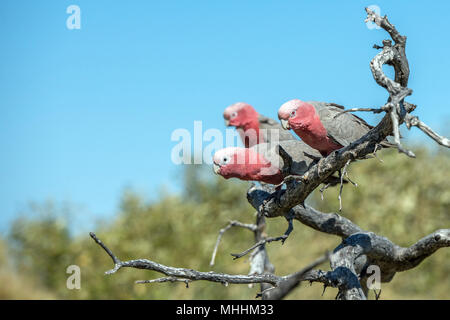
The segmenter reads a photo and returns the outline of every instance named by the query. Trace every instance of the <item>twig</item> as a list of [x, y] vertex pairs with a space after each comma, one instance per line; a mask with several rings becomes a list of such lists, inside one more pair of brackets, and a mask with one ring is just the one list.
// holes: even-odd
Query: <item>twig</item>
[[110, 274], [114, 273], [118, 270], [120, 269], [122, 262], [114, 255], [110, 249], [106, 247], [102, 241], [92, 232], [89, 233], [89, 234], [94, 241], [104, 249], [111, 258], [112, 259], [114, 264], [114, 268], [109, 271], [105, 272], [105, 274]]
[[245, 228], [249, 230], [254, 232], [257, 228], [258, 227], [254, 224], [245, 224], [238, 221], [230, 221], [228, 225], [220, 230], [219, 233], [212, 255], [210, 263], [210, 266], [213, 266], [215, 262], [215, 259], [219, 244], [224, 233], [231, 228], [236, 226], [238, 227]]
[[378, 293], [377, 293], [375, 289], [374, 288], [375, 300], [379, 300], [380, 298], [381, 292], [381, 288]]
[[156, 279], [148, 280], [139, 280], [134, 282], [137, 284], [148, 284], [155, 283], [174, 282], [184, 282], [186, 286], [186, 288], [189, 288], [189, 283], [193, 281], [192, 280], [180, 278], [172, 277], [165, 277]]
[[353, 108], [344, 110], [338, 113], [333, 117], [336, 118], [341, 115], [345, 113], [352, 112], [363, 111], [372, 112], [377, 114], [378, 113], [385, 112], [384, 107], [380, 107], [382, 108]]
[[[347, 172], [347, 168], [351, 161], [350, 159], [349, 159], [344, 166], [342, 170], [342, 172], [340, 172], [340, 186], [339, 195], [338, 197], [340, 206], [339, 207], [339, 211], [342, 211], [342, 194], [344, 182], [344, 176], [346, 176], [346, 174], [348, 178]], [[350, 179], [348, 180], [353, 183]]]
[[396, 144], [399, 151], [399, 152], [403, 153], [412, 158], [416, 157], [414, 153], [413, 152], [402, 147], [400, 140], [399, 125], [399, 119], [393, 107], [391, 111], [390, 110], [390, 115], [393, 126], [394, 137], [394, 141]]
[[450, 139], [447, 138], [438, 134], [434, 131], [431, 128], [421, 121], [419, 119], [417, 116], [413, 116], [409, 114], [408, 113], [405, 117], [405, 123], [408, 129], [409, 129], [413, 126], [414, 126], [418, 128], [439, 144], [445, 147], [450, 148]]
[[258, 242], [251, 247], [242, 252], [238, 254], [232, 253], [230, 254], [233, 256], [233, 260], [239, 259], [240, 258], [246, 255], [254, 249], [271, 242], [276, 241], [280, 241], [284, 242], [284, 240], [289, 236], [285, 234], [284, 235], [276, 237], [272, 237], [266, 238]]
[[281, 241], [283, 245], [284, 243], [289, 236], [293, 230], [293, 224], [294, 214], [293, 212], [289, 212], [285, 217], [288, 222], [288, 227], [283, 236], [267, 238], [265, 237], [258, 237], [259, 241], [251, 247], [243, 252], [238, 254], [235, 254], [231, 253], [232, 257], [233, 255], [233, 260], [235, 260], [244, 256], [253, 250], [266, 244], [275, 241]]

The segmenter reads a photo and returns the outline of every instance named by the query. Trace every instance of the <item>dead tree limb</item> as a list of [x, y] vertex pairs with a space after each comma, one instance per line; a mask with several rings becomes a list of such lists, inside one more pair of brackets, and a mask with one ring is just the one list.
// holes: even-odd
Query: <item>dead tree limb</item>
[[424, 123], [420, 121], [418, 117], [407, 114], [405, 118], [405, 123], [408, 129], [409, 129], [413, 126], [414, 126], [418, 128], [439, 144], [445, 147], [450, 148], [450, 139], [447, 138], [442, 136], [437, 133]]
[[215, 258], [217, 253], [218, 247], [223, 236], [225, 232], [232, 228], [233, 227], [238, 227], [245, 228], [251, 231], [255, 232], [257, 228], [257, 225], [253, 224], [245, 224], [238, 221], [230, 221], [228, 225], [220, 230], [219, 233], [213, 252], [210, 263], [210, 266], [213, 266], [215, 262]]
[[[106, 251], [113, 261], [114, 265], [114, 268], [105, 272], [108, 275], [116, 273], [119, 270], [123, 268], [131, 268], [151, 270], [164, 274], [169, 277], [147, 280], [140, 280], [136, 283], [150, 283], [173, 282], [177, 281], [186, 283], [201, 280], [221, 283], [227, 286], [229, 284], [246, 284], [263, 283], [270, 284], [275, 287], [293, 275], [284, 276], [282, 277], [274, 275], [270, 273], [246, 275], [235, 275], [212, 272], [203, 272], [191, 269], [183, 268], [179, 268], [168, 266], [146, 259], [139, 259], [126, 261], [122, 261], [117, 257], [111, 251], [95, 234], [91, 232], [90, 235], [92, 239]], [[326, 260], [322, 257], [313, 265], [316, 266]], [[301, 277], [305, 272], [301, 271], [301, 275], [297, 274], [297, 277]]]

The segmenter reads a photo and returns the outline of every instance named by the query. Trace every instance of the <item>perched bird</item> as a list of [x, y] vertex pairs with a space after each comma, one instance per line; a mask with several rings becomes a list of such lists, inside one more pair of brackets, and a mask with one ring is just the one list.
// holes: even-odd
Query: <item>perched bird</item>
[[289, 140], [297, 140], [291, 133], [283, 129], [277, 121], [259, 114], [256, 111], [251, 105], [243, 102], [238, 102], [226, 108], [223, 115], [227, 126], [231, 126], [236, 127], [241, 137], [241, 139], [246, 148], [248, 148], [261, 143], [268, 143]]
[[[373, 127], [368, 124], [362, 119], [350, 113], [342, 113], [343, 107], [335, 104], [311, 101], [306, 102], [296, 99], [283, 103], [278, 112], [278, 116], [282, 124], [283, 128], [288, 130], [292, 128], [297, 135], [307, 144], [318, 151], [325, 157], [333, 151], [344, 147], [357, 140], [367, 133]], [[381, 143], [381, 147], [391, 147], [392, 145], [386, 140]]]
[[[301, 176], [314, 164], [322, 157], [318, 152], [299, 140], [289, 140], [276, 143], [263, 143], [249, 148], [231, 147], [219, 150], [214, 155], [213, 160], [214, 172], [222, 176], [226, 179], [233, 178], [250, 181], [257, 181], [277, 185], [283, 183], [285, 177], [289, 175]], [[283, 159], [279, 154], [279, 145], [287, 152], [292, 159], [292, 162], [287, 170]]]

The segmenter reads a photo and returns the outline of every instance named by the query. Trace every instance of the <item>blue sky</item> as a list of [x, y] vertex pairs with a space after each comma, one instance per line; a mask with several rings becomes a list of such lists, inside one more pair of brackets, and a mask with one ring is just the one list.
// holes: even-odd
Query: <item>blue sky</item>
[[[172, 190], [177, 190], [179, 168], [171, 163], [171, 150], [176, 143], [171, 141], [171, 133], [178, 128], [193, 130], [194, 120], [203, 120], [203, 127], [224, 129], [222, 113], [226, 105], [245, 100], [263, 114], [274, 117], [279, 106], [290, 99], [333, 101], [348, 106], [379, 106], [387, 100], [386, 91], [375, 84], [369, 69], [369, 61], [376, 53], [372, 46], [388, 36], [383, 30], [370, 30], [364, 23], [364, 6], [377, 5], [408, 39], [407, 52], [411, 68], [410, 87], [415, 91], [409, 100], [419, 105], [417, 113], [423, 121], [444, 133], [449, 134], [448, 75], [450, 71], [450, 23], [443, 14], [450, 11], [450, 1], [216, 1], [102, 1], [98, 0], [46, 1], [1, 0], [0, 5], [0, 88], [0, 230], [5, 230], [17, 213], [26, 209], [30, 201], [41, 202], [50, 199], [60, 203], [70, 202], [76, 206], [78, 218], [86, 224], [116, 212], [123, 190], [129, 187], [149, 197], [163, 185]], [[66, 7], [76, 3], [81, 9], [81, 30], [68, 30]], [[418, 132], [404, 132], [408, 139], [425, 143], [430, 142]], [[374, 123], [378, 117], [361, 113], [370, 122]]]

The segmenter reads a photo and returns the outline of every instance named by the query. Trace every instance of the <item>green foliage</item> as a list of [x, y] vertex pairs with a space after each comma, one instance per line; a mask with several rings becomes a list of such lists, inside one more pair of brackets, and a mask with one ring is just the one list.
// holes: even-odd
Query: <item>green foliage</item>
[[[229, 253], [242, 251], [253, 244], [253, 234], [247, 230], [231, 229], [223, 236], [214, 267], [208, 266], [219, 229], [233, 219], [248, 223], [254, 223], [254, 210], [246, 201], [247, 183], [214, 177], [209, 168], [189, 166], [184, 170], [183, 191], [181, 195], [164, 195], [156, 201], [149, 202], [131, 191], [124, 192], [119, 212], [109, 220], [99, 223], [94, 231], [120, 259], [148, 258], [167, 265], [245, 275], [249, 269], [247, 257], [233, 261]], [[207, 282], [193, 282], [187, 290], [183, 283], [135, 284], [135, 280], [152, 279], [163, 275], [143, 270], [123, 269], [112, 275], [103, 274], [113, 267], [111, 259], [86, 233], [71, 235], [67, 221], [61, 218], [54, 206], [45, 205], [34, 209], [46, 213], [34, 219], [20, 218], [14, 223], [6, 240], [0, 242], [0, 277], [6, 284], [0, 292], [0, 298], [122, 299], [253, 299], [259, 286], [234, 285], [226, 286]], [[383, 164], [374, 159], [351, 164], [349, 175], [360, 184], [357, 188], [346, 184], [343, 193], [343, 214], [364, 228], [388, 237], [400, 245], [407, 246], [437, 229], [449, 227], [450, 210], [450, 165], [448, 153], [431, 154], [424, 150], [414, 150], [419, 158], [413, 160], [393, 152], [379, 152]], [[441, 249], [417, 268], [397, 275], [391, 283], [382, 285], [382, 298], [449, 298], [450, 250]], [[309, 263], [327, 250], [333, 249], [341, 241], [337, 237], [320, 233], [296, 222], [293, 233], [284, 245], [273, 243], [268, 245], [271, 262], [275, 265], [277, 274], [282, 275], [294, 272]], [[287, 298], [332, 299], [336, 293], [336, 289], [328, 289], [322, 297], [322, 287], [318, 284], [311, 285], [304, 283]], [[309, 203], [326, 212], [338, 210], [337, 192], [335, 188], [325, 191], [325, 200], [321, 201], [317, 191], [308, 199]], [[77, 264], [81, 269], [81, 290], [66, 289], [66, 267]], [[282, 235], [287, 225], [283, 218], [268, 220], [267, 233], [272, 236]], [[16, 291], [6, 289], [15, 284]]]
[[37, 284], [33, 275], [28, 273], [21, 273], [11, 266], [9, 257], [10, 253], [7, 247], [7, 245], [4, 239], [0, 238], [0, 283], [2, 284], [0, 287], [0, 300], [11, 299], [54, 299], [57, 297], [41, 286]]

